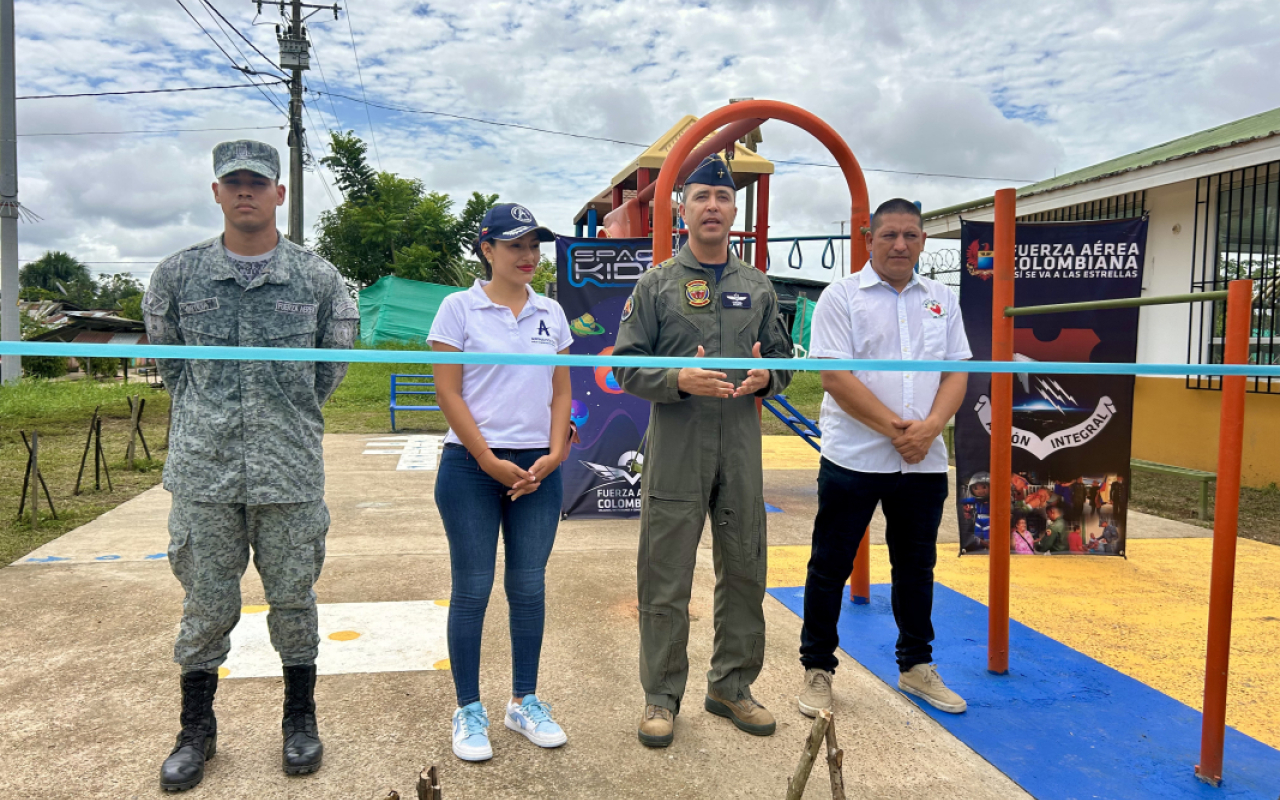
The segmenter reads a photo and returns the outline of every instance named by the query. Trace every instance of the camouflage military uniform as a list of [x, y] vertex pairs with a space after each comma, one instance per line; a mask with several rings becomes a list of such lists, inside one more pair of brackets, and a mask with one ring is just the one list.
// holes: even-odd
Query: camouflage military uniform
[[[638, 584], [641, 647], [640, 672], [647, 702], [678, 712], [687, 677], [688, 608], [698, 544], [709, 511], [712, 517], [715, 637], [708, 686], [730, 700], [749, 690], [763, 664], [765, 625], [763, 610], [767, 557], [765, 509], [762, 494], [761, 432], [755, 396], [725, 399], [685, 394], [678, 389], [678, 369], [614, 368], [614, 373], [623, 390], [652, 402], [643, 479]], [[672, 259], [644, 273], [624, 309], [614, 355], [693, 356], [701, 344], [707, 357], [751, 358], [753, 345], [760, 341], [763, 358], [790, 358], [792, 344], [778, 314], [778, 301], [766, 276], [731, 253], [720, 281], [685, 247]], [[757, 394], [765, 398], [783, 390], [791, 380], [791, 371], [771, 370], [769, 384]], [[740, 386], [748, 372], [726, 369], [727, 380]]]
[[[346, 375], [345, 363], [171, 360], [157, 362], [172, 397], [172, 427], [163, 483], [171, 493], [169, 564], [187, 592], [174, 659], [186, 671], [215, 669], [227, 656], [230, 632], [240, 617], [239, 583], [252, 549], [271, 609], [268, 619], [271, 638], [285, 666], [313, 663], [318, 643], [313, 585], [321, 570], [329, 518], [323, 499], [322, 406]], [[181, 251], [162, 262], [154, 273], [143, 306], [149, 340], [155, 344], [278, 347], [351, 348], [359, 313], [335, 267], [282, 237], [265, 269], [243, 270], [226, 255], [220, 236]]]

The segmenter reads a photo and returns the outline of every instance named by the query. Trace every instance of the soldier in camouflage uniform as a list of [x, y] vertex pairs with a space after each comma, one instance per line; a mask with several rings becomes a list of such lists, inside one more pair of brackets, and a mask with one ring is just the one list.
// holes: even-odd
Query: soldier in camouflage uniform
[[[219, 666], [225, 661], [241, 608], [240, 583], [251, 553], [266, 593], [270, 639], [282, 660], [285, 684], [283, 768], [290, 775], [316, 771], [323, 754], [314, 716], [315, 661], [319, 642], [314, 587], [322, 569], [329, 518], [323, 498], [322, 407], [344, 378], [346, 363], [179, 360], [158, 360], [159, 371], [172, 397], [172, 428], [163, 485], [173, 494], [168, 559], [186, 594], [174, 659], [182, 668], [182, 730], [161, 771], [161, 787], [172, 792], [192, 788], [203, 779], [204, 763], [216, 750], [216, 723], [212, 708]], [[165, 258], [154, 273], [142, 305], [149, 339], [155, 345], [351, 348], [359, 315], [339, 272], [323, 259], [278, 235], [274, 210], [285, 201], [276, 149], [260, 142], [238, 141], [215, 146], [213, 192], [225, 215], [224, 234]]]

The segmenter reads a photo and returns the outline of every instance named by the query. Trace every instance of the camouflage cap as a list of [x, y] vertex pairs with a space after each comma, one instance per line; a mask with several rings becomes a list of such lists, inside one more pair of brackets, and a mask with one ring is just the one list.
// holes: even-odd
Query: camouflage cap
[[248, 170], [273, 180], [278, 180], [280, 173], [279, 154], [275, 148], [265, 143], [252, 140], [238, 140], [217, 144], [213, 150], [213, 163], [215, 176], [219, 179], [232, 172], [239, 170]]

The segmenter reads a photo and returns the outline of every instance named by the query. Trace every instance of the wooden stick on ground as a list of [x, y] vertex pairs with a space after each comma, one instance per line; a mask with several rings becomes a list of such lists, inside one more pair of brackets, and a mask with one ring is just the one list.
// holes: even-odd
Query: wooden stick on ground
[[842, 774], [843, 752], [838, 746], [836, 734], [836, 729], [833, 718], [827, 728], [825, 736], [827, 748], [827, 759], [831, 784], [832, 800], [846, 800]]
[[144, 453], [149, 461], [152, 457], [142, 428], [142, 419], [145, 409], [146, 398], [139, 397], [139, 404], [137, 431], [138, 437], [144, 449]]
[[428, 768], [424, 768], [420, 773], [417, 785], [417, 795], [420, 800], [442, 800], [442, 790], [439, 779], [437, 767], [433, 765]]
[[806, 745], [793, 777], [789, 779], [786, 800], [800, 800], [803, 795], [815, 761], [832, 720], [832, 713], [826, 709], [822, 709], [814, 720]]
[[126, 452], [126, 464], [131, 471], [135, 468], [135, 449], [141, 405], [134, 396], [130, 396], [126, 398], [130, 409], [130, 429], [129, 440]]
[[20, 431], [23, 442], [29, 454], [31, 462], [35, 465], [33, 471], [36, 479], [38, 479], [40, 487], [42, 488], [50, 509], [52, 516], [56, 521], [57, 517], [56, 510], [52, 501], [50, 493], [41, 471], [39, 470], [34, 449], [38, 432], [33, 431], [31, 441], [29, 444], [24, 431]]
[[108, 491], [113, 491], [113, 487], [107, 463], [107, 459], [101, 443], [101, 432], [102, 420], [100, 416], [97, 420], [96, 428], [95, 481], [95, 488], [100, 489], [100, 485], [97, 480], [98, 464], [100, 458], [101, 469], [107, 479], [108, 487]]
[[[88, 435], [80, 464], [73, 495], [78, 496], [81, 492], [81, 483], [87, 461], [87, 457], [91, 448], [95, 431], [96, 421], [98, 417], [100, 406], [96, 406], [89, 427]], [[95, 463], [96, 461], [96, 451], [95, 453]]]

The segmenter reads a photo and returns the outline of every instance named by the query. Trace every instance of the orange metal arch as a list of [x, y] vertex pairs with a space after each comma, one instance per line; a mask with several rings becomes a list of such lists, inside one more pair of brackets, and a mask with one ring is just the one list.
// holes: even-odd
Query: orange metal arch
[[[664, 161], [656, 183], [654, 201], [653, 262], [657, 264], [672, 257], [671, 200], [680, 167], [698, 145], [722, 126], [746, 119], [775, 119], [788, 122], [809, 132], [831, 152], [845, 176], [852, 197], [851, 220], [851, 263], [854, 272], [862, 268], [868, 257], [864, 240], [856, 233], [870, 224], [870, 211], [865, 180], [861, 169], [852, 151], [836, 131], [814, 114], [791, 104], [767, 100], [750, 100], [724, 106], [702, 117], [677, 141]], [[767, 241], [758, 242], [757, 266], [763, 270], [767, 265]]]

